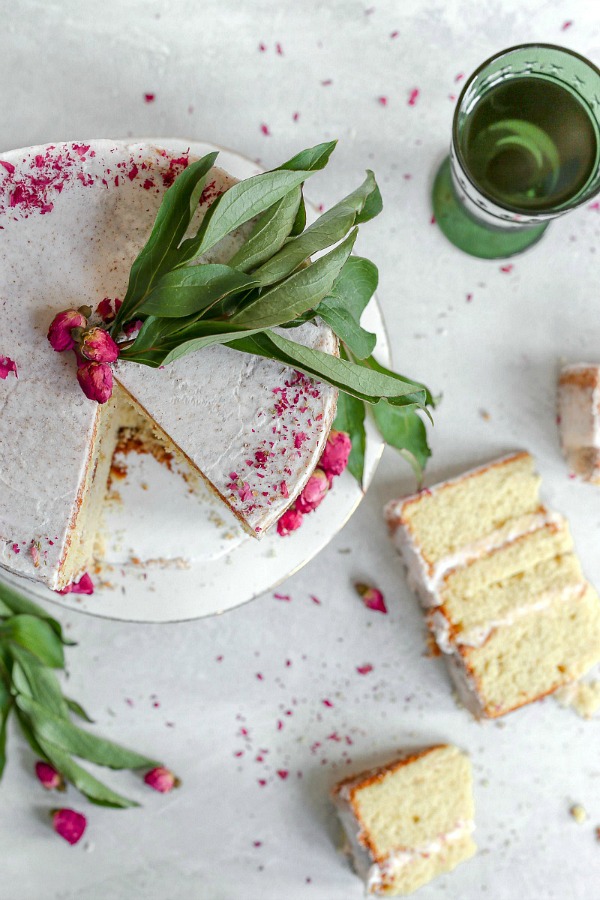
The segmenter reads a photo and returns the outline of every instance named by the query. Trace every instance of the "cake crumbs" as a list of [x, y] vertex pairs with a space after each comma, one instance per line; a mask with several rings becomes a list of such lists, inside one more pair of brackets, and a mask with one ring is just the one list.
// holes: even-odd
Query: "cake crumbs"
[[592, 719], [600, 709], [600, 681], [586, 681], [572, 683], [558, 689], [554, 695], [555, 700], [564, 708], [570, 707], [580, 716], [585, 719]]
[[579, 824], [583, 824], [587, 820], [588, 816], [587, 812], [581, 804], [577, 803], [570, 806], [569, 812], [572, 818]]

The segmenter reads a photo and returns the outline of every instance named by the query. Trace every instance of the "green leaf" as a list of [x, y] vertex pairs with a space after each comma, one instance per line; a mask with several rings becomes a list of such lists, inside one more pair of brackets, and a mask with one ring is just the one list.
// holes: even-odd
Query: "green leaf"
[[377, 188], [373, 172], [368, 172], [365, 180], [360, 187], [322, 215], [301, 234], [289, 240], [282, 249], [253, 273], [262, 286], [267, 286], [284, 279], [310, 257], [343, 239], [348, 232], [356, 223], [358, 215], [363, 208], [368, 198]]
[[0, 781], [2, 777], [6, 762], [6, 748], [7, 726], [9, 716], [13, 706], [14, 701], [10, 693], [2, 680], [0, 680]]
[[58, 680], [52, 670], [41, 664], [36, 657], [29, 652], [13, 645], [11, 649], [11, 654], [15, 660], [12, 673], [14, 686], [17, 691], [30, 696], [40, 704], [55, 714], [65, 719], [69, 719], [68, 707], [63, 696]]
[[[377, 268], [370, 260], [352, 255], [347, 261], [333, 287], [330, 295], [346, 307], [356, 321], [360, 322], [361, 317], [377, 288], [379, 276]], [[329, 298], [323, 302], [328, 302]]]
[[422, 420], [414, 409], [393, 407], [383, 399], [371, 409], [372, 410], [377, 426], [386, 443], [398, 449], [411, 465], [420, 485], [424, 469], [431, 452], [427, 442], [427, 436], [425, 426]]
[[300, 207], [302, 194], [299, 185], [287, 194], [260, 217], [246, 241], [229, 261], [229, 265], [234, 267], [243, 272], [248, 272], [268, 259], [281, 248], [295, 225]]
[[224, 237], [276, 203], [284, 196], [307, 179], [313, 173], [303, 170], [297, 171], [275, 170], [246, 179], [235, 184], [215, 200], [206, 213], [195, 237], [183, 242], [178, 258], [180, 265], [190, 262], [200, 257], [213, 247]]
[[343, 431], [349, 434], [352, 443], [352, 447], [348, 462], [348, 469], [362, 488], [363, 483], [366, 442], [366, 434], [364, 422], [365, 418], [365, 406], [364, 402], [341, 391], [338, 396], [336, 417], [333, 424], [333, 428], [338, 431]]
[[145, 337], [144, 347], [138, 347], [137, 342], [120, 356], [124, 359], [155, 367], [168, 364], [188, 354], [202, 349], [213, 344], [226, 344], [234, 337], [244, 338], [256, 334], [260, 329], [249, 329], [222, 321], [201, 320], [181, 331], [174, 334], [161, 331], [161, 320], [154, 320], [154, 324]]
[[218, 300], [232, 293], [249, 287], [256, 283], [253, 279], [225, 264], [202, 264], [173, 270], [163, 275], [138, 308], [137, 313], [160, 317], [182, 317], [205, 311]]
[[358, 233], [354, 229], [342, 243], [310, 265], [302, 269], [290, 277], [284, 282], [264, 292], [254, 301], [246, 305], [242, 311], [230, 318], [234, 324], [252, 328], [269, 328], [283, 323], [295, 318], [320, 303], [323, 298], [328, 295], [343, 266], [350, 254]]
[[16, 700], [18, 706], [28, 717], [37, 740], [51, 742], [66, 752], [95, 763], [115, 769], [131, 769], [157, 766], [157, 762], [105, 739], [97, 737], [48, 711], [29, 697], [19, 695]]
[[13, 613], [17, 614], [22, 613], [34, 616], [43, 620], [49, 625], [59, 638], [64, 645], [74, 646], [76, 643], [64, 637], [60, 623], [53, 618], [40, 607], [18, 594], [6, 585], [0, 582], [0, 599]]
[[311, 148], [304, 150], [297, 154], [278, 168], [286, 170], [301, 170], [313, 172], [324, 168], [327, 164], [331, 155], [337, 144], [336, 140], [319, 144]]
[[94, 724], [94, 721], [88, 714], [85, 710], [78, 702], [71, 698], [65, 697], [64, 699], [68, 709], [76, 715], [81, 719], [90, 724]]
[[296, 236], [301, 233], [305, 228], [307, 219], [305, 202], [303, 194], [301, 192], [301, 199], [296, 216], [290, 234], [291, 237]]
[[341, 341], [345, 343], [356, 358], [363, 359], [371, 355], [376, 345], [376, 335], [363, 329], [341, 302], [334, 298], [328, 298], [319, 305], [318, 314], [322, 320], [328, 324]]
[[129, 808], [139, 806], [139, 804], [117, 793], [94, 777], [74, 761], [60, 747], [45, 740], [41, 740], [40, 744], [50, 762], [64, 778], [70, 782], [84, 795], [92, 802], [98, 805], [113, 808]]
[[311, 349], [288, 339], [271, 330], [267, 330], [247, 338], [228, 342], [227, 346], [240, 351], [278, 360], [318, 380], [323, 380], [345, 392], [372, 404], [377, 403], [382, 396], [387, 398], [396, 405], [423, 405], [425, 398], [424, 391], [414, 384], [373, 371], [361, 364], [357, 364], [331, 355], [318, 350]]
[[[401, 375], [383, 366], [372, 356], [362, 363], [373, 370], [380, 373], [403, 382], [407, 383], [408, 379]], [[425, 392], [425, 402], [426, 406], [431, 406], [435, 408], [436, 402], [428, 388], [425, 385], [418, 382], [411, 382], [416, 385]], [[424, 408], [424, 410], [431, 420], [431, 417], [428, 410]]]
[[53, 668], [64, 668], [64, 657], [62, 644], [59, 638], [47, 622], [29, 614], [19, 614], [4, 620], [0, 624], [0, 639], [7, 639], [28, 650], [44, 663]]
[[45, 752], [37, 741], [28, 717], [19, 709], [18, 705], [14, 705], [15, 713], [21, 730], [27, 742], [35, 754], [43, 759], [43, 760], [48, 761]]
[[198, 197], [205, 178], [215, 161], [219, 153], [213, 152], [187, 167], [177, 178], [173, 184], [165, 193], [154, 224], [150, 237], [133, 264], [125, 297], [111, 328], [113, 335], [119, 334], [122, 323], [134, 318], [139, 305], [160, 275], [172, 268], [176, 261], [175, 253], [189, 226], [193, 213], [192, 204]]

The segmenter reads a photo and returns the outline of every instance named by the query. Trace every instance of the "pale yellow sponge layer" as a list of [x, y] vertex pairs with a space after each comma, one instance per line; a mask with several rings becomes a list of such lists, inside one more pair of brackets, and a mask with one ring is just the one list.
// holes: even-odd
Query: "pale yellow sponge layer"
[[489, 630], [502, 624], [509, 625], [519, 616], [535, 611], [542, 613], [547, 606], [560, 597], [566, 599], [571, 595], [581, 592], [584, 582], [579, 561], [572, 553], [550, 559], [542, 560], [532, 567], [496, 583], [481, 588], [481, 592], [470, 595], [453, 595], [441, 608], [452, 627], [453, 635], [459, 642], [464, 638], [466, 643], [470, 632], [487, 628]]
[[460, 864], [473, 856], [477, 852], [477, 847], [470, 835], [462, 839], [450, 842], [444, 845], [439, 853], [417, 856], [407, 865], [401, 866], [395, 873], [391, 882], [387, 884], [383, 884], [377, 892], [380, 896], [404, 896], [412, 893], [429, 882], [436, 877], [450, 872]]
[[600, 660], [600, 600], [592, 586], [583, 584], [581, 595], [566, 600], [562, 598], [555, 600], [543, 613], [535, 612], [518, 618], [512, 626], [496, 629], [482, 647], [475, 648], [461, 646], [457, 648], [486, 716], [495, 717], [553, 692], [561, 686], [580, 677]]
[[547, 523], [534, 531], [524, 534], [484, 555], [446, 573], [439, 586], [440, 600], [454, 610], [468, 598], [480, 593], [491, 584], [503, 581], [508, 578], [536, 565], [540, 562], [570, 552], [574, 547], [566, 520], [557, 516], [555, 522]]
[[530, 454], [523, 452], [502, 459], [450, 481], [443, 483], [404, 502], [400, 512], [399, 523], [405, 526], [427, 564], [432, 567], [441, 559], [452, 555], [504, 525], [509, 520], [538, 510], [540, 478], [534, 471], [534, 461]]

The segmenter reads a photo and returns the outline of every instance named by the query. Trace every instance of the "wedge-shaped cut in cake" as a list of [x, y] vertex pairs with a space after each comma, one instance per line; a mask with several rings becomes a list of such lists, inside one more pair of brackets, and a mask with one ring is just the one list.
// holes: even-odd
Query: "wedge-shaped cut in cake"
[[[117, 384], [112, 401], [102, 407], [87, 399], [78, 387], [74, 355], [53, 352], [46, 338], [50, 322], [58, 311], [123, 298], [131, 265], [148, 238], [164, 192], [190, 159], [147, 144], [96, 141], [34, 148], [3, 154], [0, 167], [0, 221], [2, 240], [0, 271], [0, 354], [14, 361], [18, 373], [0, 381], [0, 565], [59, 590], [71, 582], [89, 563], [122, 411], [130, 404], [147, 419], [167, 450], [185, 459], [232, 511], [250, 534], [260, 537], [279, 517], [307, 482], [319, 457], [335, 413], [337, 390], [315, 382], [280, 364], [216, 345], [189, 355], [162, 369], [121, 362], [113, 368]], [[310, 322], [293, 331], [294, 340], [325, 352], [337, 354], [337, 341], [328, 327]], [[218, 168], [210, 170], [200, 204], [200, 214], [236, 180]], [[210, 262], [228, 261], [247, 232], [244, 225], [210, 250]]]
[[467, 756], [454, 746], [438, 745], [394, 760], [386, 765], [346, 779], [334, 787], [333, 798], [346, 834], [355, 869], [365, 882], [367, 895], [392, 896], [409, 894], [439, 875], [452, 871], [458, 864], [470, 858], [477, 851], [472, 836], [474, 825], [471, 764]]
[[575, 364], [563, 367], [559, 375], [558, 390], [558, 422], [562, 450], [572, 471], [586, 480], [600, 485], [600, 365]]
[[[547, 511], [538, 500], [539, 479], [535, 475], [531, 456], [520, 453], [468, 473], [464, 477], [470, 493], [460, 492], [460, 478], [433, 488], [431, 492], [391, 503], [386, 509], [387, 520], [427, 612], [427, 623], [447, 662], [464, 704], [477, 716], [496, 717], [550, 693], [587, 671], [600, 659], [600, 600], [583, 576], [566, 520], [559, 514]], [[438, 535], [437, 544], [452, 551], [436, 555], [432, 568], [428, 568], [431, 551], [430, 527]], [[506, 509], [506, 500], [512, 497], [516, 505], [514, 517], [496, 518], [492, 532], [493, 510]], [[482, 531], [477, 535], [472, 519], [472, 506], [481, 510]], [[517, 485], [528, 492], [526, 513], [519, 491], [509, 485], [512, 471]], [[467, 544], [461, 547], [454, 539], [456, 532], [466, 536]], [[450, 515], [446, 501], [449, 495], [455, 500]], [[501, 469], [509, 479], [489, 476]], [[426, 506], [419, 516], [419, 503]], [[419, 519], [419, 531], [413, 524]]]

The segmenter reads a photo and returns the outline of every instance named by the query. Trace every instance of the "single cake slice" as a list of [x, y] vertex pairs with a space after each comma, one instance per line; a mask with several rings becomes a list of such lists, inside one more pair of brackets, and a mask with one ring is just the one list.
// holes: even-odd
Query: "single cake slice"
[[437, 585], [447, 571], [479, 557], [525, 533], [539, 528], [553, 518], [539, 501], [540, 478], [535, 471], [533, 458], [527, 452], [519, 452], [469, 471], [458, 477], [423, 490], [417, 494], [387, 503], [385, 514], [394, 543], [403, 555], [411, 584], [425, 605], [435, 605], [440, 602], [436, 593]]
[[[3, 154], [0, 167], [0, 232], [2, 236], [0, 271], [0, 357], [11, 358], [17, 369], [0, 382], [0, 566], [61, 590], [89, 565], [112, 452], [117, 438], [120, 412], [130, 404], [146, 417], [169, 451], [184, 458], [233, 512], [247, 532], [259, 537], [276, 521], [303, 488], [317, 462], [335, 414], [337, 389], [311, 380], [278, 362], [244, 354], [223, 346], [211, 346], [158, 369], [121, 361], [114, 367], [115, 401], [101, 406], [85, 397], [77, 383], [75, 355], [54, 352], [47, 340], [48, 327], [56, 314], [68, 307], [112, 305], [125, 294], [132, 263], [147, 240], [164, 193], [191, 159], [187, 153], [177, 156], [153, 145], [97, 141], [30, 148]], [[325, 324], [310, 322], [285, 333], [301, 344], [336, 355], [337, 339]], [[236, 181], [217, 167], [210, 170], [198, 211], [203, 216], [212, 200]], [[210, 251], [210, 262], [227, 262], [247, 233], [246, 225], [227, 236]]]
[[600, 598], [589, 584], [583, 584], [577, 592], [566, 598], [558, 597], [542, 610], [532, 609], [529, 614], [521, 616], [510, 626], [493, 629], [488, 639], [479, 648], [456, 644], [453, 655], [448, 657], [451, 671], [463, 702], [477, 716], [495, 718], [554, 692], [559, 688], [581, 677], [600, 661]]
[[367, 894], [379, 896], [407, 895], [437, 876], [452, 871], [459, 863], [471, 857], [477, 850], [471, 836], [474, 829], [471, 762], [466, 755], [452, 745], [438, 745], [397, 759], [382, 767], [353, 776], [337, 784], [333, 790], [333, 798], [345, 831], [356, 871], [365, 881]]
[[[385, 511], [397, 546], [401, 551], [413, 582], [427, 611], [427, 623], [445, 659], [465, 705], [477, 716], [496, 717], [542, 697], [589, 670], [600, 658], [600, 599], [582, 575], [565, 518], [538, 505], [538, 481], [530, 455], [521, 453], [500, 460], [411, 498], [390, 503]], [[472, 509], [480, 510], [481, 531], [477, 532]], [[506, 517], [508, 500], [514, 502], [514, 515]], [[432, 538], [445, 551], [434, 554]], [[461, 547], [456, 535], [469, 542]], [[469, 493], [458, 489], [467, 484]], [[503, 512], [494, 520], [494, 510]]]
[[575, 364], [566, 366], [560, 372], [558, 386], [558, 419], [560, 439], [563, 452], [572, 471], [586, 480], [600, 484], [600, 365]]

